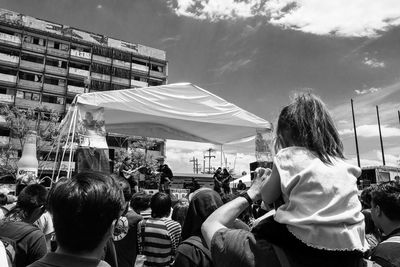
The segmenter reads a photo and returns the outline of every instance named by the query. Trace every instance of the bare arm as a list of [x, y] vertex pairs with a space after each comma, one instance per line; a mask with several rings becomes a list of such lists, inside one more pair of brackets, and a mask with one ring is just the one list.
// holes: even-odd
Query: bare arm
[[266, 179], [264, 184], [261, 190], [261, 198], [266, 205], [275, 202], [281, 194], [280, 183], [280, 178], [279, 173], [275, 165], [273, 165], [272, 171], [268, 179]]
[[[217, 231], [221, 229], [226, 228], [233, 223], [233, 222], [249, 205], [246, 199], [242, 197], [238, 197], [222, 206], [212, 213], [203, 224], [201, 230], [204, 238], [209, 249], [211, 246], [211, 241], [214, 235]], [[249, 196], [253, 201], [258, 201], [261, 197], [261, 189], [264, 185], [265, 181], [269, 178], [271, 171], [270, 169], [261, 169], [257, 171], [257, 175], [253, 182], [252, 186], [247, 192]]]

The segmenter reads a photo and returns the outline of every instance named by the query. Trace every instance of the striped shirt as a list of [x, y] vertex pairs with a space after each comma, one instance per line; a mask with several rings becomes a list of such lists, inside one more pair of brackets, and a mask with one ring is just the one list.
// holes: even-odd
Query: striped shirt
[[172, 264], [176, 250], [181, 241], [181, 228], [180, 224], [167, 218], [149, 218], [140, 222], [138, 226], [138, 231], [139, 249], [140, 253], [147, 256], [143, 266], [169, 266]]

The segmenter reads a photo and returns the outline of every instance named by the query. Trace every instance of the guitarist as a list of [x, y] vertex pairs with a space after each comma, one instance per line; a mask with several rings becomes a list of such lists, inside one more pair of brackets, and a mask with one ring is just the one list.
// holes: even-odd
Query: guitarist
[[231, 190], [230, 189], [230, 181], [232, 177], [226, 168], [224, 168], [222, 174], [222, 187], [225, 194], [229, 194]]
[[218, 168], [215, 172], [213, 177], [214, 181], [214, 191], [215, 191], [219, 194], [221, 194], [222, 182], [222, 169], [223, 168], [219, 167]]
[[135, 170], [132, 170], [132, 160], [128, 157], [126, 157], [123, 161], [119, 169], [119, 176], [120, 176], [126, 179], [129, 183], [132, 190], [134, 190], [134, 192], [138, 192], [138, 182], [133, 176], [133, 174], [136, 172], [136, 168]]

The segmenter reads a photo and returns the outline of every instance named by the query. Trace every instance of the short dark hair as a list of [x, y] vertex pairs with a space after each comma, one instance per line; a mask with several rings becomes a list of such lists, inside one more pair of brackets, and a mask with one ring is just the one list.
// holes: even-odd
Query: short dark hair
[[18, 196], [17, 203], [16, 207], [23, 211], [26, 215], [30, 216], [36, 208], [40, 207], [41, 206], [46, 205], [48, 192], [46, 188], [43, 186], [39, 184], [32, 184], [27, 186], [22, 190]]
[[308, 92], [309, 93], [301, 93], [296, 96], [293, 102], [282, 109], [279, 116], [276, 132], [275, 149], [276, 152], [281, 149], [290, 146], [298, 146], [307, 148], [312, 152], [323, 162], [327, 164], [331, 163], [330, 157], [344, 158], [343, 151], [343, 146], [338, 132], [335, 126], [334, 122], [325, 105], [320, 98]]
[[371, 201], [374, 205], [378, 205], [384, 214], [391, 220], [400, 221], [400, 186], [397, 182], [393, 181], [388, 181], [390, 182], [385, 182], [377, 185], [372, 188], [371, 193]]
[[49, 210], [53, 217], [53, 221], [58, 243], [63, 247], [73, 252], [90, 251], [96, 248], [104, 237], [112, 222], [119, 217], [120, 213], [124, 206], [123, 196], [119, 186], [110, 176], [101, 173], [89, 172], [82, 172], [69, 179], [63, 179], [54, 185], [50, 192], [49, 199]]
[[151, 216], [154, 218], [160, 218], [169, 216], [171, 209], [172, 203], [171, 198], [168, 194], [161, 192], [157, 192], [157, 193], [153, 195], [151, 199], [150, 206], [152, 211]]
[[373, 184], [363, 189], [360, 195], [360, 199], [363, 209], [370, 209], [371, 207], [371, 203], [370, 205], [371, 199], [371, 192], [376, 185], [377, 184]]
[[130, 204], [131, 208], [136, 212], [140, 212], [145, 210], [149, 208], [150, 206], [150, 202], [151, 196], [147, 194], [144, 192], [138, 192], [134, 194], [133, 195]]
[[119, 185], [123, 193], [125, 202], [130, 202], [132, 197], [132, 191], [129, 183], [125, 178], [118, 176], [114, 177], [114, 178]]

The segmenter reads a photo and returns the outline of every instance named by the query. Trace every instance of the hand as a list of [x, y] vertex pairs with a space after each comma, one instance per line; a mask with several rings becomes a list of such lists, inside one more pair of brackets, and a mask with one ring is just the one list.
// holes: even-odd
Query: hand
[[252, 184], [250, 188], [247, 192], [249, 196], [253, 201], [254, 202], [260, 199], [261, 199], [261, 191], [272, 172], [272, 170], [268, 168], [264, 168], [260, 167], [256, 169], [255, 173], [255, 177], [252, 182]]

